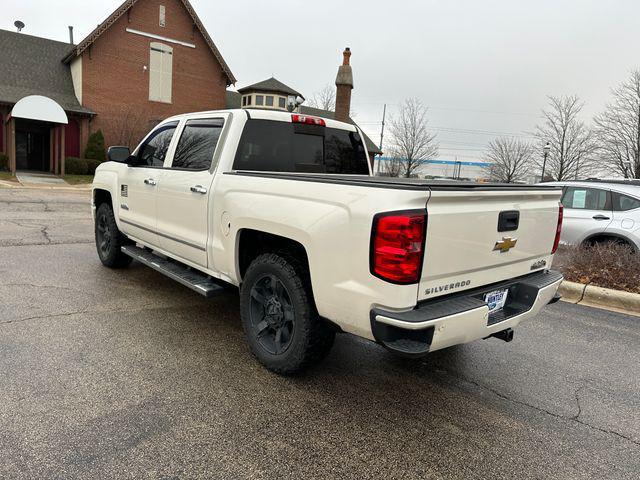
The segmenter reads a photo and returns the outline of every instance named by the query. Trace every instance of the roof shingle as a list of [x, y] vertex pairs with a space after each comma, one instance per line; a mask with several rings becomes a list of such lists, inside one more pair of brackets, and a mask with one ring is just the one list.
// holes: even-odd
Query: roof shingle
[[281, 82], [273, 77], [265, 80], [251, 85], [240, 88], [238, 92], [242, 94], [251, 91], [257, 91], [278, 93], [282, 93], [288, 95], [301, 96], [304, 100], [304, 96], [292, 88]]
[[66, 111], [78, 113], [93, 114], [91, 110], [81, 106], [75, 94], [69, 65], [63, 64], [61, 60], [73, 46], [67, 43], [52, 40], [0, 29], [0, 99], [0, 103], [14, 104], [23, 97], [30, 95], [42, 95], [50, 98], [57, 102]]

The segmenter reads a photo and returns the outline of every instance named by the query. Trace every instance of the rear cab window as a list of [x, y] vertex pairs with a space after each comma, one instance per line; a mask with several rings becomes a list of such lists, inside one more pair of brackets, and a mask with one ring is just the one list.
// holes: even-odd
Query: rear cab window
[[234, 170], [304, 173], [350, 174], [369, 175], [369, 167], [364, 146], [358, 132], [320, 126], [259, 119], [249, 119], [243, 131], [233, 165]]

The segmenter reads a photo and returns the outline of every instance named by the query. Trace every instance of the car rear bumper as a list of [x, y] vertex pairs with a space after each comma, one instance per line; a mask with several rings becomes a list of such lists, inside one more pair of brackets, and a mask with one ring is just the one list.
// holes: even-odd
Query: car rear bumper
[[[420, 356], [436, 350], [490, 336], [494, 334], [514, 327], [522, 321], [535, 316], [542, 307], [555, 300], [557, 290], [563, 278], [562, 273], [550, 270], [530, 274], [522, 277], [423, 302], [412, 310], [403, 312], [393, 312], [378, 308], [372, 309], [370, 315], [372, 332], [375, 339], [387, 348], [397, 353], [410, 356]], [[503, 310], [489, 314], [489, 308], [484, 300], [484, 294], [500, 289], [508, 289], [509, 293]]]

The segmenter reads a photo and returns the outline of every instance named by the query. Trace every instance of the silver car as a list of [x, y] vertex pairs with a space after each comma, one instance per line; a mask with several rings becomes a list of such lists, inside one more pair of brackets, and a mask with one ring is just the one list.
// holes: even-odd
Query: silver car
[[640, 181], [589, 181], [565, 181], [544, 183], [559, 185], [563, 187], [562, 203], [564, 207], [564, 218], [561, 239], [561, 243], [575, 245], [612, 241], [629, 244], [636, 252], [640, 252]]

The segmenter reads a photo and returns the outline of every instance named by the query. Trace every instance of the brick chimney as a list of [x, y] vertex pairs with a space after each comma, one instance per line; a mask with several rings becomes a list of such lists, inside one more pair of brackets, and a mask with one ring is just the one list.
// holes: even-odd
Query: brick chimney
[[351, 52], [349, 47], [346, 47], [343, 53], [343, 62], [338, 71], [335, 82], [336, 86], [335, 119], [341, 121], [345, 122], [349, 121], [351, 97], [351, 91], [353, 88], [353, 79], [352, 68], [350, 65], [350, 60]]

